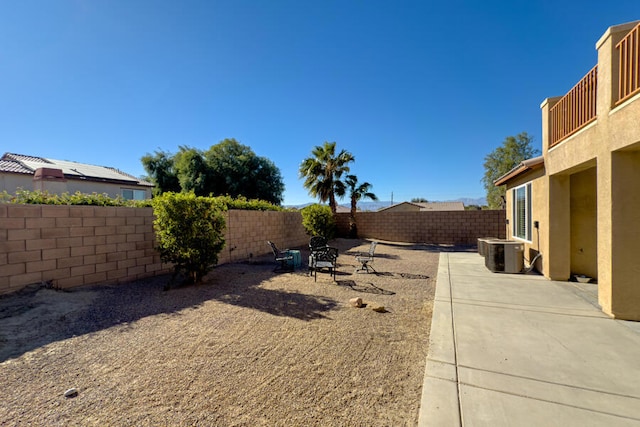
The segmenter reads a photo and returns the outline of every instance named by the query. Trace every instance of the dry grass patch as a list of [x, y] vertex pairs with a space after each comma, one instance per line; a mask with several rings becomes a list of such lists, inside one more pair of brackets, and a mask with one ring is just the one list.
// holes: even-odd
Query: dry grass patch
[[[253, 426], [258, 425], [391, 426], [416, 425], [427, 349], [438, 257], [438, 253], [425, 246], [379, 243], [374, 266], [379, 274], [353, 274], [356, 264], [353, 253], [369, 249], [367, 241], [339, 239], [331, 243], [340, 247], [338, 282], [333, 282], [328, 274], [319, 273], [317, 283], [304, 270], [274, 275], [268, 257], [251, 264], [222, 265], [207, 276], [203, 285], [161, 291], [167, 277], [136, 282], [126, 285], [83, 288], [68, 293], [44, 289], [0, 298], [0, 385], [4, 391], [0, 417], [6, 425], [190, 425]], [[349, 299], [360, 296], [368, 307], [350, 308]], [[79, 391], [76, 398], [64, 398], [63, 392], [73, 387]], [[372, 305], [384, 305], [386, 313], [371, 310]]]

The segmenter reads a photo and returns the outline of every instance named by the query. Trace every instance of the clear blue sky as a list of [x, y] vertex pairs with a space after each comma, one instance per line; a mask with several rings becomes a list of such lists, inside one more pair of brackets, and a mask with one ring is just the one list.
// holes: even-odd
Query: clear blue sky
[[483, 158], [508, 136], [527, 131], [541, 147], [540, 103], [547, 97], [565, 94], [597, 61], [595, 43], [609, 26], [640, 19], [640, 0], [596, 1], [591, 0], [423, 1], [178, 0], [0, 0], [0, 150], [116, 167], [138, 176], [145, 174], [139, 158], [158, 149], [175, 153], [180, 145], [205, 149], [225, 138], [234, 138], [275, 163], [285, 180], [285, 205], [312, 202], [298, 177], [298, 167], [314, 146], [333, 140], [356, 157], [351, 172], [371, 184], [381, 200], [404, 201], [416, 197], [438, 200], [485, 196], [481, 182]]

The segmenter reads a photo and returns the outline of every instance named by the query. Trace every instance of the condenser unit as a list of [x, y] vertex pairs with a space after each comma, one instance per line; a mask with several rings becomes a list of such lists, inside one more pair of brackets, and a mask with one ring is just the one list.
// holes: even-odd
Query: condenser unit
[[478, 254], [483, 257], [486, 256], [487, 250], [487, 242], [491, 240], [495, 240], [498, 238], [492, 237], [485, 237], [481, 238], [478, 238], [477, 241]]
[[496, 239], [486, 241], [485, 265], [491, 272], [520, 273], [524, 267], [523, 252], [524, 254], [524, 245], [520, 242]]
[[504, 273], [519, 273], [523, 270], [524, 266], [524, 244], [519, 242], [504, 242]]

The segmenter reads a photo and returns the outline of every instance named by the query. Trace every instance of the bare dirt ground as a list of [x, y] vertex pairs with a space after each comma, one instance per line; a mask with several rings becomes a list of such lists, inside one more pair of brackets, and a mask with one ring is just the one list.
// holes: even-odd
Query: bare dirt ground
[[[302, 248], [303, 268], [292, 273], [274, 273], [271, 258], [217, 267], [205, 278], [204, 284], [163, 290], [167, 276], [116, 286], [86, 287], [67, 292], [35, 287], [10, 296], [0, 297], [0, 425], [8, 425], [227, 426], [416, 426], [428, 344], [439, 247], [382, 242], [376, 247], [375, 274], [354, 274], [356, 263], [354, 253], [368, 250], [369, 241], [340, 239], [330, 242], [340, 250], [338, 275], [335, 283], [328, 273], [318, 273], [317, 282], [306, 274], [306, 248]], [[354, 309], [348, 301], [360, 296], [368, 306]], [[78, 390], [77, 396], [67, 399], [62, 394], [71, 387]], [[378, 304], [385, 307], [383, 314], [370, 309]]]

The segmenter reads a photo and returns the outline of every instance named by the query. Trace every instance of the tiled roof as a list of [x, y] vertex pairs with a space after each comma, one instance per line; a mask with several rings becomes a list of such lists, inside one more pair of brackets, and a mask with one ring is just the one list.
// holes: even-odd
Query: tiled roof
[[[130, 183], [131, 185], [154, 186], [151, 183], [138, 179], [131, 175], [111, 167], [99, 166], [69, 161], [52, 159], [11, 153], [5, 153], [0, 160], [12, 162], [20, 164], [26, 172], [22, 173], [33, 173], [35, 170], [44, 166], [62, 170], [66, 178], [71, 179], [79, 179], [99, 181], [115, 181], [123, 183]], [[1, 172], [5, 169], [0, 169]]]
[[5, 153], [5, 154], [2, 159], [9, 159], [17, 161], [26, 161], [44, 163], [50, 164], [51, 162], [43, 158], [25, 155], [10, 153]]
[[34, 171], [26, 167], [17, 161], [11, 160], [0, 159], [0, 172], [16, 173], [29, 174], [33, 174]]

